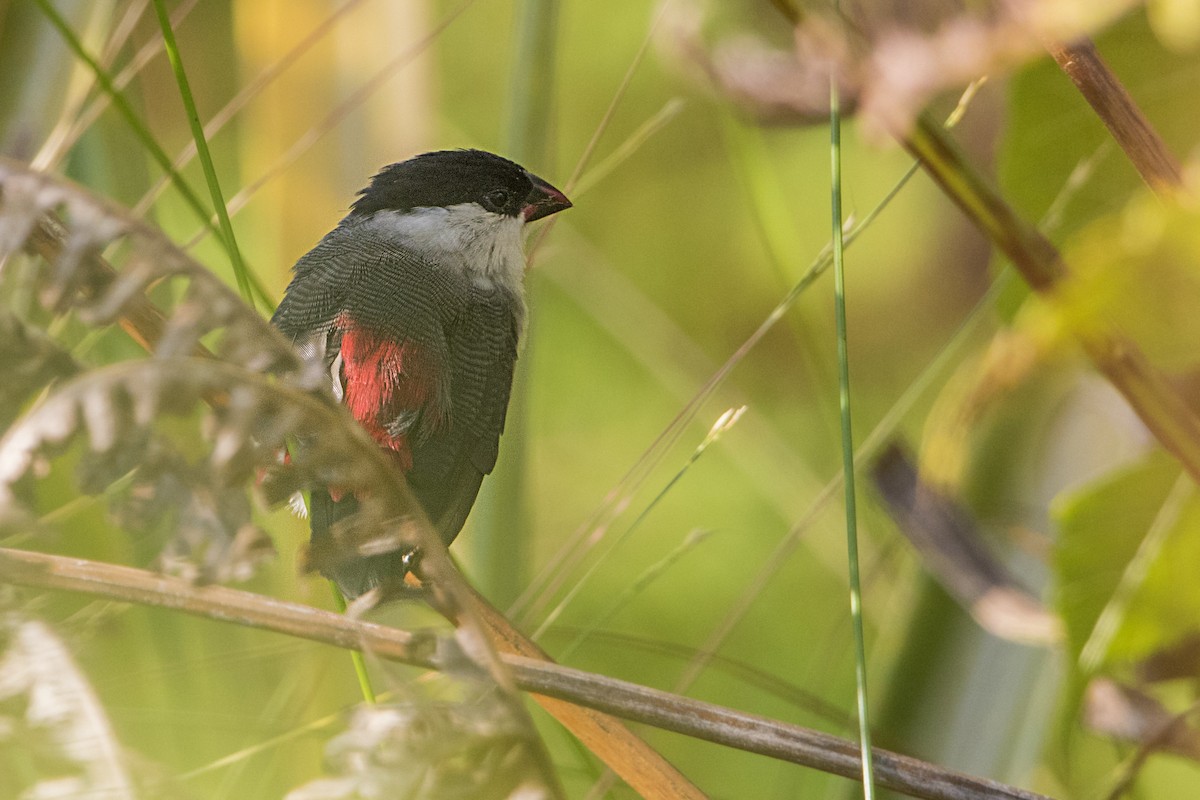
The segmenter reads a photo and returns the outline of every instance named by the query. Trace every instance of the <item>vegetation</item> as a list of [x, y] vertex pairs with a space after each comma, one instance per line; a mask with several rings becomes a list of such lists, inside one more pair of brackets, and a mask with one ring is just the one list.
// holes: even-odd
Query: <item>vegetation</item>
[[[722, 3], [385, 2], [34, 2], [0, 7], [0, 425], [0, 797], [692, 797], [861, 797], [854, 677], [865, 672], [879, 791], [922, 797], [1192, 798], [1200, 781], [1196, 680], [1200, 675], [1200, 402], [1200, 248], [1195, 155], [1200, 26], [1188, 2], [938, 4], [894, 18], [872, 4]], [[576, 206], [530, 236], [529, 328], [513, 415], [487, 494], [447, 559], [397, 475], [265, 319], [291, 264], [336, 222], [376, 168], [421, 151], [457, 146], [503, 151], [564, 188]], [[328, 482], [360, 490], [362, 542], [421, 544], [426, 590], [402, 601], [340, 614], [288, 497]], [[848, 575], [838, 385], [845, 369], [854, 419], [865, 663], [856, 664]], [[847, 342], [839, 363], [830, 222], [830, 81], [839, 96]], [[357, 650], [377, 702], [367, 702], [347, 650]]]

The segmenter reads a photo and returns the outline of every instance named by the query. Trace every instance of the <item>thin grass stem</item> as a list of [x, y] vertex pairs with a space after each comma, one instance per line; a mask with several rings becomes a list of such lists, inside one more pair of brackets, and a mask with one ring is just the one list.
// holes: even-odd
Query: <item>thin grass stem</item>
[[[605, 530], [617, 516], [627, 508], [634, 493], [673, 444], [679, 439], [706, 400], [712, 396], [733, 370], [783, 317], [801, 295], [828, 269], [832, 262], [830, 249], [827, 245], [818, 255], [805, 273], [753, 332], [695, 393], [676, 416], [642, 454], [635, 463], [607, 494], [601, 504], [554, 555], [513, 605], [511, 612], [526, 619], [540, 612], [586, 555], [603, 539]], [[919, 169], [914, 163], [871, 211], [845, 235], [844, 244], [847, 248], [866, 230], [899, 193]]]
[[[366, 703], [374, 706], [377, 702], [377, 696], [373, 688], [367, 669], [363, 652], [359, 650], [351, 650], [350, 654], [362, 696]], [[340, 589], [335, 582], [329, 581], [336, 609], [340, 614], [345, 614], [347, 607], [347, 603]]]
[[741, 417], [747, 407], [743, 406], [737, 409], [731, 409], [724, 413], [713, 426], [708, 434], [696, 448], [686, 461], [609, 548], [605, 554], [594, 561], [580, 578], [574, 582], [571, 588], [554, 609], [548, 614], [532, 635], [533, 640], [539, 639], [581, 591], [598, 569], [615, 550], [632, 535], [665, 497], [681, 480], [708, 448], [712, 444]]
[[876, 796], [869, 715], [865, 640], [862, 615], [862, 600], [857, 525], [856, 490], [845, 297], [845, 277], [841, 181], [841, 132], [840, 99], [835, 75], [831, 81], [830, 105], [831, 199], [832, 254], [835, 280], [835, 307], [839, 384], [839, 398], [844, 486], [845, 516], [851, 615], [855, 652], [856, 697], [858, 714], [864, 800], [871, 800]]
[[586, 640], [597, 632], [659, 577], [667, 571], [685, 555], [694, 550], [711, 535], [712, 530], [698, 529], [689, 532], [677, 546], [665, 556], [646, 568], [630, 583], [626, 586], [608, 606], [591, 620], [588, 625], [580, 630], [565, 648], [557, 653], [557, 660], [565, 663], [570, 657]]
[[162, 33], [165, 49], [177, 84], [205, 177], [212, 203], [217, 215], [223, 244], [229, 257], [239, 291], [245, 301], [251, 308], [255, 308], [254, 295], [248, 270], [239, 249], [204, 132], [168, 14], [163, 0], [153, 0]]
[[72, 52], [91, 69], [104, 92], [109, 95], [114, 107], [126, 122], [152, 158], [171, 178], [172, 183], [188, 205], [200, 218], [207, 229], [213, 232], [219, 232], [199, 198], [173, 166], [169, 157], [140, 118], [130, 103], [116, 86], [101, 64], [85, 49], [81, 41], [62, 16], [49, 0], [36, 0], [37, 4], [53, 27], [58, 31]]

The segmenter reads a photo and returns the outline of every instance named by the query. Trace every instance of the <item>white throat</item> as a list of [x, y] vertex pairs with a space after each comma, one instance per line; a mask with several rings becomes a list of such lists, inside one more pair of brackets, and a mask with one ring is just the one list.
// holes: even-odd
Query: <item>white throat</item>
[[431, 262], [449, 269], [459, 269], [481, 287], [490, 288], [497, 286], [508, 289], [518, 297], [523, 297], [523, 280], [526, 262], [522, 241], [523, 219], [488, 212], [476, 203], [470, 202], [446, 207], [421, 207], [407, 212], [378, 211], [365, 222], [386, 237], [418, 253]]

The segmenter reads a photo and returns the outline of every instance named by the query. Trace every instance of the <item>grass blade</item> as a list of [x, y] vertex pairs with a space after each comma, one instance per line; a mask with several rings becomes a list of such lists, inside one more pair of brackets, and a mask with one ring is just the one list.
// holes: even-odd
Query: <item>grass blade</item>
[[255, 306], [250, 276], [239, 250], [205, 136], [165, 5], [163, 0], [153, 0], [162, 33], [166, 52], [180, 92], [212, 201], [218, 217], [222, 241], [228, 254], [240, 294], [251, 308]]
[[841, 134], [840, 101], [836, 74], [830, 81], [830, 99], [832, 250], [835, 284], [835, 308], [839, 382], [839, 397], [844, 488], [846, 532], [850, 602], [855, 652], [856, 691], [862, 764], [863, 800], [871, 800], [875, 795], [875, 786], [869, 717], [865, 643], [863, 630], [861, 584], [859, 565], [853, 436], [851, 411], [845, 298], [844, 252], [841, 183]]
[[170, 176], [172, 183], [188, 205], [199, 217], [207, 229], [218, 232], [199, 198], [173, 166], [169, 157], [139, 117], [134, 109], [99, 62], [84, 48], [82, 42], [49, 0], [35, 0], [50, 23], [58, 30], [73, 53], [92, 70], [100, 87], [110, 97], [114, 107], [121, 115], [156, 163]]

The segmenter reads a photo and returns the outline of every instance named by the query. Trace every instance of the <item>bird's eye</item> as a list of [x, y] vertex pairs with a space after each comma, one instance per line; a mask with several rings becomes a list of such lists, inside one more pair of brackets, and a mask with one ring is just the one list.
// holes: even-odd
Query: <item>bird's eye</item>
[[491, 211], [498, 211], [504, 207], [509, 201], [509, 193], [503, 189], [496, 189], [487, 193], [484, 197], [484, 204], [487, 209]]

